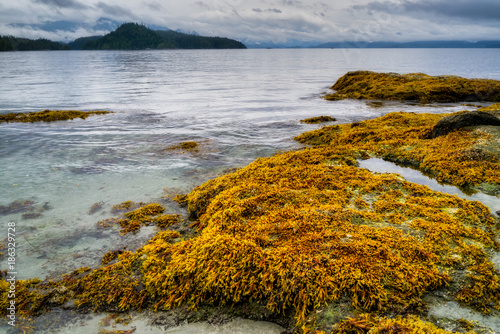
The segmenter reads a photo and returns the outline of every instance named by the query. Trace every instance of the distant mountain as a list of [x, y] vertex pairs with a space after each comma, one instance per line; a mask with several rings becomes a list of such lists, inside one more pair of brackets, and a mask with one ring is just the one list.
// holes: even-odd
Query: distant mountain
[[279, 48], [277, 49], [286, 48], [310, 48], [315, 47], [321, 42], [315, 41], [309, 41], [289, 40], [285, 42], [275, 42], [269, 41], [257, 42], [243, 39], [242, 42], [250, 49], [270, 49]]
[[315, 46], [315, 48], [500, 48], [500, 41], [479, 41], [475, 42], [463, 41], [425, 41], [403, 42], [362, 42], [346, 41], [344, 42], [334, 42], [326, 43]]
[[70, 50], [69, 46], [58, 42], [54, 42], [46, 39], [40, 39], [34, 40], [23, 38], [19, 38], [11, 36], [0, 36], [0, 51], [25, 51], [48, 50]]
[[156, 49], [237, 49], [247, 48], [240, 42], [226, 38], [214, 37], [205, 37], [185, 34], [173, 31], [152, 30], [143, 25], [135, 23], [125, 23], [112, 32], [98, 39], [87, 41], [81, 45], [83, 49], [90, 50], [133, 50]]
[[8, 25], [12, 27], [23, 28], [30, 28], [36, 31], [36, 30], [48, 32], [56, 32], [60, 31], [69, 32], [75, 32], [79, 30], [87, 31], [92, 32], [100, 32], [100, 33], [112, 31], [119, 27], [123, 22], [116, 21], [111, 19], [101, 17], [94, 23], [86, 23], [70, 21], [46, 21], [42, 23], [34, 24], [16, 23], [12, 23]]

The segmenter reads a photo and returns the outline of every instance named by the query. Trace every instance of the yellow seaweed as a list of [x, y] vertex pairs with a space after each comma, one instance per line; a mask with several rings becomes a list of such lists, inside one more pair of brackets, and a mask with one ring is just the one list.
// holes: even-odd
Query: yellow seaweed
[[0, 123], [5, 122], [48, 122], [69, 120], [77, 118], [85, 119], [86, 118], [93, 115], [99, 115], [112, 113], [108, 111], [90, 111], [62, 110], [45, 110], [40, 112], [18, 113], [12, 113], [4, 115], [0, 115]]
[[[424, 298], [429, 292], [439, 289], [451, 294], [462, 304], [489, 314], [500, 309], [500, 280], [488, 254], [499, 249], [495, 219], [484, 205], [433, 191], [426, 187], [408, 182], [395, 175], [377, 174], [356, 167], [356, 159], [375, 155], [407, 159], [427, 166], [437, 174], [444, 173], [447, 164], [461, 163], [475, 173], [473, 180], [458, 172], [446, 177], [458, 183], [498, 182], [497, 159], [484, 153], [475, 159], [465, 158], [475, 141], [488, 139], [484, 134], [459, 130], [432, 140], [422, 139], [443, 115], [392, 113], [375, 120], [327, 127], [298, 136], [299, 140], [316, 146], [257, 160], [245, 167], [207, 182], [176, 200], [186, 204], [198, 233], [185, 240], [178, 231], [160, 231], [145, 245], [135, 252], [123, 252], [106, 255], [103, 263], [112, 258], [117, 260], [92, 270], [83, 268], [54, 281], [19, 281], [19, 313], [24, 316], [34, 316], [71, 300], [83, 310], [129, 310], [149, 307], [161, 311], [188, 304], [193, 309], [203, 305], [232, 306], [255, 302], [278, 314], [290, 314], [295, 320], [298, 331], [307, 332], [315, 327], [306, 321], [313, 311], [347, 300], [351, 308], [371, 315], [346, 320], [337, 326], [338, 333], [396, 333], [395, 328], [405, 328], [410, 333], [447, 333], [416, 317], [383, 317], [406, 314], [410, 310], [418, 314], [425, 313], [426, 305]], [[164, 208], [158, 204], [148, 204], [138, 208], [129, 203], [125, 218], [105, 221], [101, 224], [150, 224], [165, 220], [166, 226], [173, 218], [162, 215]], [[0, 313], [6, 310], [8, 283], [0, 279]]]
[[400, 74], [394, 73], [380, 73], [368, 71], [356, 71], [349, 72], [337, 80], [337, 82], [330, 88], [336, 91], [323, 97], [328, 100], [339, 100], [348, 98], [355, 99], [409, 100], [415, 100], [423, 102], [447, 102], [470, 101], [489, 101], [496, 102], [500, 101], [500, 81], [489, 79], [468, 79], [455, 76], [431, 76], [421, 73]]

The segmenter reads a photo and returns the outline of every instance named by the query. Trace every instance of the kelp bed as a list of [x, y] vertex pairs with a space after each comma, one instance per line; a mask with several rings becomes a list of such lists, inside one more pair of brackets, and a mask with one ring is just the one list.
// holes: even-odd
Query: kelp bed
[[[156, 205], [116, 206], [117, 210], [124, 209], [127, 224], [120, 224], [123, 233], [134, 232], [129, 223], [171, 225], [172, 230], [161, 230], [145, 245], [134, 252], [119, 250], [106, 254], [99, 268], [81, 268], [59, 278], [42, 282], [37, 279], [16, 282], [17, 310], [22, 317], [33, 317], [57, 307], [76, 308], [85, 311], [167, 310], [186, 305], [193, 309], [206, 306], [221, 306], [237, 309], [249, 304], [264, 307], [271, 313], [292, 318], [296, 332], [337, 333], [451, 333], [426, 319], [430, 295], [445, 301], [455, 300], [463, 306], [494, 316], [500, 314], [500, 282], [498, 272], [491, 261], [492, 254], [498, 251], [498, 220], [480, 203], [433, 191], [426, 187], [408, 182], [396, 175], [376, 174], [356, 167], [356, 160], [374, 156], [411, 163], [443, 180], [459, 185], [500, 185], [499, 159], [496, 154], [476, 147], [490, 138], [479, 130], [460, 130], [432, 139], [425, 139], [435, 123], [445, 115], [401, 113], [392, 113], [383, 117], [358, 123], [329, 126], [300, 135], [296, 140], [316, 146], [259, 159], [245, 167], [207, 182], [185, 196], [177, 196], [176, 201], [187, 206], [196, 234], [175, 230], [179, 217], [161, 224], [163, 209]], [[3, 315], [7, 311], [9, 283], [3, 278], [0, 282], [0, 308]], [[473, 330], [474, 325], [463, 319], [452, 323], [462, 332]]]
[[398, 100], [402, 101], [414, 100], [422, 102], [449, 102], [472, 101], [485, 101], [496, 102], [500, 101], [500, 81], [487, 79], [468, 79], [456, 76], [431, 76], [421, 73], [400, 74], [396, 73], [382, 73], [367, 71], [356, 71], [349, 72], [342, 77], [330, 88], [336, 91], [323, 97], [328, 100], [337, 100], [349, 98], [354, 99], [367, 99]]
[[78, 118], [84, 119], [90, 116], [95, 115], [107, 114], [111, 112], [107, 111], [89, 111], [63, 110], [45, 110], [40, 112], [18, 113], [11, 113], [4, 115], [0, 115], [0, 123], [5, 122], [27, 122], [31, 123], [36, 122], [49, 122], [69, 120], [73, 119]]

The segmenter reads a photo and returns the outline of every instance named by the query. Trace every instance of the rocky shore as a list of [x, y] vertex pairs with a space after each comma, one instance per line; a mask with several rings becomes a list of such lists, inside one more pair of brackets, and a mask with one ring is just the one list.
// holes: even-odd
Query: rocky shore
[[[451, 302], [489, 317], [500, 316], [500, 278], [495, 257], [500, 249], [499, 219], [482, 204], [431, 190], [424, 186], [408, 182], [396, 174], [377, 174], [358, 167], [357, 160], [376, 157], [411, 165], [433, 175], [437, 180], [499, 196], [500, 185], [500, 132], [496, 123], [500, 108], [498, 104], [479, 111], [488, 114], [479, 121], [467, 111], [452, 115], [438, 114], [390, 113], [382, 117], [357, 123], [327, 126], [300, 135], [295, 139], [310, 146], [300, 150], [280, 153], [268, 158], [260, 158], [247, 166], [204, 183], [188, 194], [176, 196], [175, 200], [187, 209], [186, 218], [166, 216], [160, 204], [142, 203], [117, 211], [118, 216], [109, 226], [120, 225], [122, 233], [134, 232], [134, 226], [157, 225], [160, 230], [147, 244], [135, 251], [120, 251], [106, 255], [102, 265], [95, 268], [82, 268], [56, 279], [42, 282], [36, 279], [17, 282], [19, 315], [33, 317], [57, 308], [103, 312], [158, 311], [157, 325], [166, 325], [185, 320], [215, 317], [219, 319], [235, 316], [274, 321], [287, 328], [289, 332], [316, 333], [492, 333], [497, 329], [465, 319], [439, 318], [429, 313], [429, 308]], [[9, 283], [4, 278], [0, 282], [0, 313], [7, 309]]]

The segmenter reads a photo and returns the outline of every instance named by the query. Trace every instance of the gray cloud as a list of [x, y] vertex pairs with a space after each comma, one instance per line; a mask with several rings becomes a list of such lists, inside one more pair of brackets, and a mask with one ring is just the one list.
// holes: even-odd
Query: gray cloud
[[497, 0], [478, 0], [474, 1], [462, 0], [442, 0], [432, 1], [428, 0], [416, 1], [404, 0], [400, 2], [382, 1], [374, 1], [364, 5], [357, 5], [350, 7], [354, 10], [363, 10], [383, 12], [399, 15], [416, 16], [426, 16], [430, 15], [460, 19], [475, 20], [491, 20], [500, 21], [500, 2]]
[[143, 2], [144, 5], [150, 9], [154, 11], [159, 11], [164, 9], [162, 5], [160, 3], [156, 2]]
[[[399, 41], [422, 40], [464, 39], [476, 40], [485, 39], [497, 39], [500, 34], [500, 0], [303, 0], [185, 0], [181, 1], [161, 0], [28, 0], [0, 1], [0, 28], [2, 32], [22, 36], [50, 36], [41, 30], [46, 21], [62, 21], [93, 24], [100, 18], [105, 17], [118, 22], [136, 21], [190, 31], [194, 30], [203, 35], [222, 36], [249, 41], [268, 41], [281, 42], [289, 40], [318, 41], [366, 40], [370, 41], [393, 40]], [[88, 33], [87, 28], [78, 30], [72, 28], [66, 32], [69, 38]], [[60, 39], [65, 33], [61, 30], [58, 34]], [[94, 29], [106, 30], [100, 26]]]
[[109, 15], [115, 17], [128, 18], [133, 18], [134, 16], [131, 11], [123, 7], [116, 5], [109, 5], [103, 2], [98, 2], [96, 5], [97, 8], [101, 10], [105, 15]]
[[276, 13], [281, 14], [283, 12], [280, 10], [275, 8], [271, 9], [267, 9], [263, 10], [259, 8], [255, 8], [251, 10], [258, 13], [267, 12]]
[[52, 7], [61, 8], [80, 9], [84, 9], [88, 8], [88, 6], [75, 0], [31, 0], [33, 3], [44, 4]]
[[301, 1], [289, 0], [281, 0], [280, 3], [287, 6], [301, 6], [302, 4], [302, 2]]

